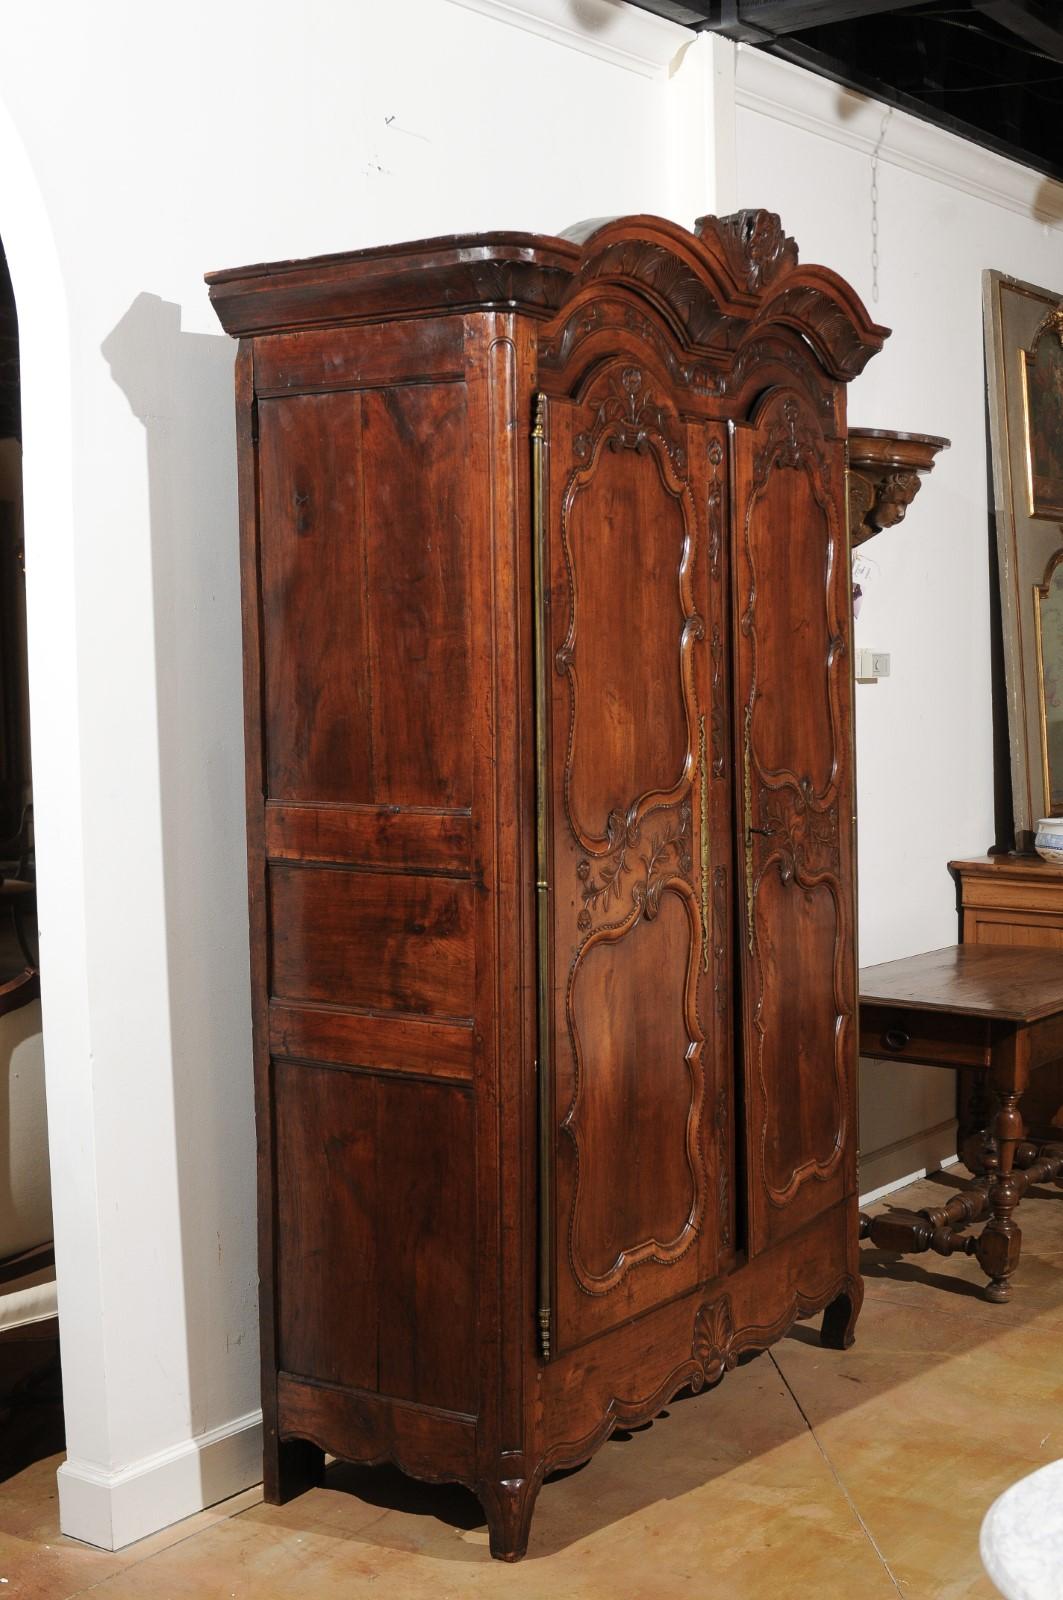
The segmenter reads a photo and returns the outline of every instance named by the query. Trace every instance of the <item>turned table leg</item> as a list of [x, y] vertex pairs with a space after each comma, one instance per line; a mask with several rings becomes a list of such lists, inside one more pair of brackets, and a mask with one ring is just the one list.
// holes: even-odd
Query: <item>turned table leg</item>
[[1025, 1132], [1018, 1102], [1028, 1077], [1029, 1043], [1026, 1030], [1021, 1027], [996, 1043], [993, 1053], [992, 1077], [999, 1104], [986, 1145], [984, 1161], [986, 1173], [989, 1219], [977, 1241], [975, 1255], [990, 1280], [985, 1290], [986, 1298], [995, 1303], [1005, 1303], [1010, 1297], [1010, 1279], [1018, 1264], [1021, 1250], [1021, 1230], [1013, 1217], [1026, 1184], [1017, 1181], [1013, 1172], [1016, 1149]]

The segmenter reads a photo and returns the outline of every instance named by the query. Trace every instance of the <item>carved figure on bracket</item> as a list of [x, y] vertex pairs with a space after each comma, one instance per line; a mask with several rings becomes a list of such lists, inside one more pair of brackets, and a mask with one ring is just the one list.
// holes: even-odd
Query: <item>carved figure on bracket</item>
[[918, 435], [875, 430], [850, 429], [848, 487], [851, 544], [854, 548], [878, 532], [901, 522], [921, 485], [922, 477], [932, 470], [937, 452], [949, 447], [950, 440], [939, 436]]

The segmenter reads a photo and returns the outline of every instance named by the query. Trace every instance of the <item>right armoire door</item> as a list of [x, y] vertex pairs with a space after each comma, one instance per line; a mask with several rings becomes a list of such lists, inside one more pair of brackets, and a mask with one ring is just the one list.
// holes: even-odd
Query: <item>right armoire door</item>
[[748, 1226], [750, 1254], [755, 1254], [836, 1202], [856, 1184], [851, 1123], [854, 1116], [856, 994], [853, 885], [852, 671], [848, 648], [851, 583], [848, 554], [844, 445], [803, 395], [778, 387], [762, 397], [749, 421], [734, 426], [733, 507], [736, 771], [738, 783], [741, 1006], [744, 1013], [744, 1082], [748, 1140]]

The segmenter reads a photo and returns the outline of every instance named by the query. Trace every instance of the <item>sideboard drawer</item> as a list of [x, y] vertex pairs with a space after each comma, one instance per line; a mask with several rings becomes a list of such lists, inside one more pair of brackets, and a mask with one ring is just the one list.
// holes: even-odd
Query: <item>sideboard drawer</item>
[[879, 1005], [862, 1005], [860, 1009], [860, 1055], [881, 1059], [895, 1059], [917, 1064], [947, 1067], [989, 1067], [992, 1024], [987, 1019]]

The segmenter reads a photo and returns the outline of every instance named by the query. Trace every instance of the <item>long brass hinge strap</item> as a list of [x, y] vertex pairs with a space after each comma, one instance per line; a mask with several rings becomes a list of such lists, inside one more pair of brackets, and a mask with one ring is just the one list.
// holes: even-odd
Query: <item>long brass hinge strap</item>
[[532, 494], [535, 688], [536, 843], [536, 940], [538, 1145], [538, 1339], [541, 1359], [551, 1359], [552, 1283], [553, 1096], [551, 1050], [551, 1011], [549, 991], [550, 918], [547, 808], [549, 787], [547, 732], [549, 683], [547, 666], [546, 591], [546, 398], [536, 393], [532, 434]]

